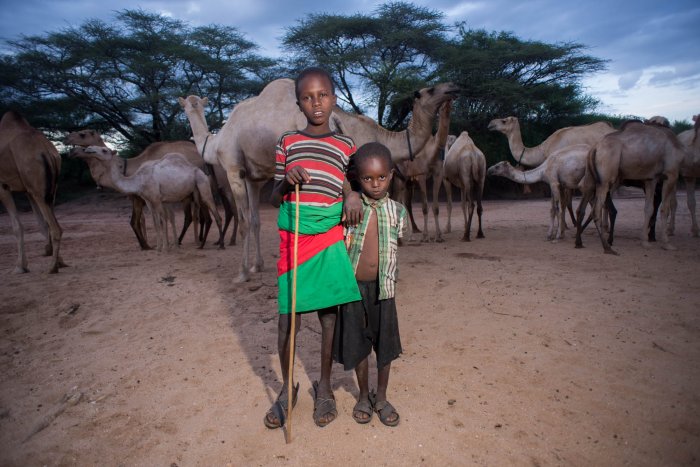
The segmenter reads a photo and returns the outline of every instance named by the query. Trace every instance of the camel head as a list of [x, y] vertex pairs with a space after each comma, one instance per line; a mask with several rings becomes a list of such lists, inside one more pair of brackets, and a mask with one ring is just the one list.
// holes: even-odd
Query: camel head
[[488, 176], [505, 176], [512, 171], [512, 166], [506, 161], [501, 161], [496, 164], [488, 168], [487, 173]]
[[519, 127], [519, 123], [517, 118], [512, 116], [508, 116], [510, 117], [494, 119], [490, 121], [487, 128], [491, 131], [498, 131], [506, 135], [508, 135], [513, 132], [513, 130]]
[[457, 136], [453, 135], [448, 135], [447, 138], [445, 148], [446, 153], [451, 147], [457, 139]]
[[94, 145], [101, 146], [105, 146], [104, 141], [101, 136], [98, 132], [94, 130], [83, 130], [70, 133], [64, 140], [64, 144], [78, 146], [82, 147], [86, 147]]
[[104, 146], [95, 145], [91, 145], [83, 150], [82, 153], [87, 157], [93, 157], [105, 161], [112, 161], [113, 157], [117, 155], [117, 151]]
[[[414, 93], [414, 104], [413, 109], [415, 114], [416, 109], [423, 109], [430, 115], [436, 115], [439, 109], [443, 103], [450, 102], [458, 96], [460, 90], [459, 87], [450, 82], [445, 83], [441, 83], [431, 87], [420, 89]], [[450, 106], [446, 110], [448, 113], [451, 107]]]
[[203, 113], [208, 104], [208, 97], [201, 98], [195, 95], [190, 95], [186, 98], [178, 97], [178, 101], [183, 110], [187, 113], [190, 111], [194, 111], [199, 112]]

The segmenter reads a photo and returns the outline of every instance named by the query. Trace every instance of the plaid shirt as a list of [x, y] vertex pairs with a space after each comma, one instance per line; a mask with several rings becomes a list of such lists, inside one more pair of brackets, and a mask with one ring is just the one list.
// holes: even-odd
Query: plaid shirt
[[382, 300], [394, 297], [395, 293], [395, 285], [398, 273], [397, 260], [398, 238], [402, 238], [407, 225], [407, 212], [404, 206], [386, 196], [380, 200], [373, 200], [362, 194], [363, 208], [363, 220], [359, 226], [348, 229], [346, 236], [346, 244], [348, 248], [348, 252], [354, 271], [356, 271], [364, 242], [364, 236], [367, 229], [371, 215], [377, 215], [379, 256], [379, 299]]

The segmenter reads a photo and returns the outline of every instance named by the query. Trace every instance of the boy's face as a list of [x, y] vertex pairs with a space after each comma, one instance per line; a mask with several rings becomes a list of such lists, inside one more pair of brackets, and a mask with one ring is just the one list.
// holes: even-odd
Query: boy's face
[[357, 168], [362, 192], [371, 199], [378, 200], [386, 196], [393, 175], [393, 171], [390, 167], [389, 163], [382, 157], [369, 157], [361, 162]]
[[336, 103], [336, 97], [332, 91], [332, 86], [327, 77], [317, 74], [310, 74], [303, 78], [298, 84], [298, 103], [300, 110], [304, 113], [308, 123], [306, 131], [313, 134], [322, 134], [330, 132], [329, 121], [332, 111]]

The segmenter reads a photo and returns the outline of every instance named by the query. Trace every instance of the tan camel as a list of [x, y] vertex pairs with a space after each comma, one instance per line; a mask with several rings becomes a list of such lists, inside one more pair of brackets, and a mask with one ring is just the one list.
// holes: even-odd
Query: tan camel
[[539, 166], [550, 154], [564, 147], [576, 144], [586, 144], [592, 147], [606, 135], [615, 131], [611, 124], [607, 122], [598, 122], [587, 125], [568, 127], [557, 130], [538, 146], [530, 148], [525, 147], [523, 143], [518, 119], [512, 116], [493, 120], [488, 124], [488, 129], [492, 131], [499, 131], [507, 136], [511, 153], [517, 164], [529, 167]]
[[[110, 180], [115, 189], [127, 194], [137, 195], [144, 200], [152, 214], [156, 232], [158, 251], [170, 249], [170, 242], [168, 234], [168, 222], [172, 224], [173, 242], [176, 237], [172, 211], [163, 203], [177, 203], [192, 195], [197, 203], [202, 202], [209, 210], [216, 221], [220, 236], [220, 248], [223, 247], [221, 218], [216, 209], [209, 179], [202, 170], [190, 163], [184, 155], [177, 153], [170, 153], [157, 160], [145, 162], [130, 176], [123, 175], [125, 160], [116, 155], [116, 151], [100, 146], [90, 146], [83, 151], [88, 155], [93, 155], [94, 159], [103, 161], [110, 168]], [[201, 242], [200, 249], [205, 245]]]
[[[85, 160], [95, 181], [99, 185], [115, 189], [111, 179], [109, 166], [104, 165], [101, 161], [93, 157], [85, 157], [83, 149], [89, 146], [107, 146], [97, 131], [88, 129], [70, 133], [65, 139], [63, 143], [76, 146], [71, 151], [69, 157], [77, 157]], [[180, 153], [192, 164], [206, 172], [205, 164], [195, 145], [188, 141], [156, 142], [150, 145], [138, 156], [128, 159], [125, 175], [132, 175], [145, 162], [161, 159], [167, 153]], [[233, 218], [233, 230], [229, 243], [234, 246], [238, 229], [238, 215], [232, 193], [224, 172], [221, 166], [216, 163], [213, 167], [214, 176], [210, 179], [213, 191], [219, 190], [225, 212], [224, 227], [224, 235], [230, 223]], [[143, 213], [144, 201], [136, 196], [130, 195], [132, 203], [132, 213], [130, 224], [142, 249], [151, 249], [148, 244]], [[205, 224], [203, 232], [198, 235], [195, 228], [195, 237], [200, 241], [204, 240], [212, 221], [205, 206], [201, 210], [193, 209], [185, 201], [184, 205], [185, 217], [185, 223], [179, 237], [181, 241], [194, 216], [196, 228], [196, 220], [200, 215]]]
[[661, 116], [654, 116], [650, 118], [643, 121], [645, 122], [643, 123], [656, 125], [670, 128], [670, 124], [669, 120], [665, 117]]
[[676, 249], [669, 243], [667, 228], [671, 199], [675, 194], [675, 187], [686, 151], [670, 129], [637, 121], [632, 121], [624, 123], [619, 130], [606, 136], [588, 153], [586, 173], [581, 183], [583, 196], [578, 211], [577, 246], [581, 245], [581, 230], [586, 225], [582, 222], [585, 211], [585, 206], [594, 195], [595, 201], [593, 216], [605, 253], [617, 254], [604, 237], [601, 223], [602, 209], [610, 191], [624, 180], [636, 180], [643, 181], [646, 196], [641, 241], [645, 247], [649, 247], [649, 223], [654, 210], [653, 199], [657, 183], [663, 178], [661, 205], [660, 228], [662, 249]]
[[452, 185], [459, 187], [461, 192], [461, 204], [464, 217], [465, 230], [461, 241], [470, 241], [470, 232], [475, 203], [478, 219], [478, 225], [477, 238], [484, 238], [482, 227], [482, 200], [486, 171], [486, 160], [484, 154], [474, 143], [466, 131], [463, 131], [449, 149], [445, 158], [443, 170], [444, 182], [447, 195], [447, 205], [448, 219], [446, 231], [451, 232], [452, 192]]
[[7, 111], [0, 121], [0, 199], [9, 213], [13, 232], [16, 238], [18, 255], [14, 273], [28, 273], [28, 266], [24, 242], [24, 231], [19, 219], [12, 192], [26, 192], [40, 230], [47, 240], [45, 255], [52, 256], [49, 273], [57, 273], [59, 268], [65, 266], [60, 256], [60, 245], [62, 230], [55, 216], [54, 211], [58, 177], [60, 172], [61, 159], [54, 145], [39, 131], [33, 128], [22, 116], [15, 112]]
[[412, 208], [413, 188], [416, 184], [421, 192], [423, 219], [423, 229], [421, 241], [426, 242], [430, 241], [428, 226], [428, 216], [427, 178], [431, 177], [433, 182], [432, 209], [435, 225], [435, 242], [443, 242], [442, 234], [439, 223], [439, 209], [438, 200], [439, 190], [442, 183], [442, 167], [445, 155], [450, 121], [451, 101], [447, 101], [440, 106], [437, 133], [429, 139], [422, 150], [414, 160], [405, 160], [396, 164], [397, 175], [394, 179], [394, 186], [397, 199], [401, 199], [407, 208], [412, 226], [412, 233], [420, 232], [413, 217]]
[[[259, 239], [260, 229], [259, 206], [260, 191], [263, 185], [274, 176], [275, 164], [275, 146], [283, 131], [306, 128], [306, 122], [296, 103], [293, 79], [278, 79], [267, 85], [259, 95], [245, 100], [235, 106], [225, 124], [215, 136], [209, 132], [204, 110], [209, 100], [195, 96], [178, 99], [188, 118], [197, 146], [206, 161], [213, 164], [218, 161], [225, 170], [237, 204], [244, 234], [242, 262], [237, 282], [248, 281], [251, 272], [262, 271], [263, 263]], [[336, 108], [331, 119], [332, 126], [339, 131], [352, 137], [358, 147], [367, 142], [378, 141], [388, 146], [396, 162], [409, 158], [412, 151], [415, 155], [421, 150], [432, 134], [432, 125], [438, 108], [442, 103], [455, 97], [459, 88], [448, 82], [418, 91], [414, 102], [412, 118], [407, 130], [402, 132], [391, 132], [382, 128], [369, 118], [350, 114]], [[255, 239], [256, 258], [252, 268], [249, 261], [251, 240], [250, 232]]]
[[[700, 233], [696, 216], [695, 187], [696, 179], [700, 177], [700, 115], [693, 116], [694, 124], [694, 128], [683, 132], [678, 135], [678, 139], [687, 149], [685, 158], [681, 166], [681, 174], [685, 182], [687, 202], [687, 206], [691, 217], [691, 233], [693, 237], [698, 237]], [[669, 224], [669, 233], [673, 234], [675, 227], [675, 215], [677, 204], [674, 197], [671, 207], [671, 216]]]
[[551, 190], [550, 226], [547, 235], [547, 240], [556, 241], [565, 237], [565, 217], [568, 200], [570, 200], [572, 191], [579, 188], [580, 183], [585, 173], [587, 157], [591, 147], [584, 144], [579, 144], [566, 147], [554, 152], [540, 165], [536, 168], [524, 171], [517, 170], [506, 161], [502, 161], [489, 168], [487, 172], [488, 176], [502, 176], [521, 184], [531, 184], [539, 182], [544, 182], [548, 184]]

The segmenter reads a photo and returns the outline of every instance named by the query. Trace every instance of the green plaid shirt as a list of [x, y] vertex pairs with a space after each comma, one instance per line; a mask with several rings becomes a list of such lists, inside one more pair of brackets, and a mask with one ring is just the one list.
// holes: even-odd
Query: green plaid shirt
[[363, 208], [363, 219], [360, 225], [349, 229], [346, 234], [346, 244], [348, 248], [348, 253], [355, 272], [361, 255], [368, 224], [371, 216], [377, 215], [379, 256], [379, 286], [380, 292], [379, 299], [382, 300], [394, 297], [395, 293], [395, 285], [398, 273], [397, 261], [398, 239], [403, 237], [407, 224], [407, 212], [404, 206], [386, 196], [380, 200], [373, 200], [362, 194]]

